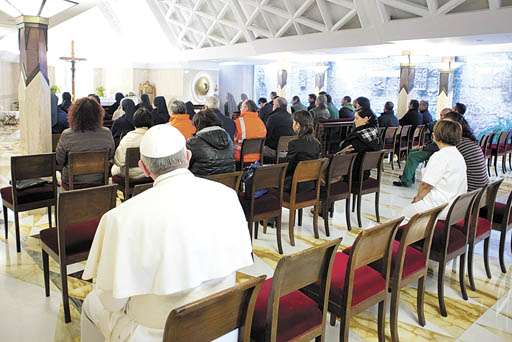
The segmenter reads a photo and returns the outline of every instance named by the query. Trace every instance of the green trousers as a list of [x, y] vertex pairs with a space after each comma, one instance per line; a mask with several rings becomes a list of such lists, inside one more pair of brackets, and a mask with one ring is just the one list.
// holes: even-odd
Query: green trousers
[[400, 178], [403, 185], [407, 186], [411, 186], [415, 182], [415, 178], [416, 170], [420, 163], [427, 161], [434, 152], [419, 150], [410, 152], [407, 158], [403, 174]]

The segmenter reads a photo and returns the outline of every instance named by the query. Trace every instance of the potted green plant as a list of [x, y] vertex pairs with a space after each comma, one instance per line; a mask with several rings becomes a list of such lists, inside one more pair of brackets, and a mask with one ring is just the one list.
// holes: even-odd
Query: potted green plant
[[61, 92], [60, 87], [56, 85], [52, 85], [50, 89], [51, 93], [53, 94], [57, 94]]
[[105, 96], [105, 88], [102, 86], [98, 86], [96, 89], [96, 94], [101, 98]]

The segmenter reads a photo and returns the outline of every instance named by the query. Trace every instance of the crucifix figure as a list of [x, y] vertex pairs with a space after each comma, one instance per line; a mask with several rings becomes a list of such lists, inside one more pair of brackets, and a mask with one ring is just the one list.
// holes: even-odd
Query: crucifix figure
[[79, 61], [85, 61], [86, 59], [87, 58], [83, 58], [75, 57], [74, 44], [74, 40], [72, 40], [71, 43], [71, 56], [69, 57], [60, 57], [61, 60], [63, 60], [71, 62], [71, 66], [72, 84], [72, 95], [73, 101], [75, 98], [75, 73], [76, 69], [75, 67], [75, 63]]

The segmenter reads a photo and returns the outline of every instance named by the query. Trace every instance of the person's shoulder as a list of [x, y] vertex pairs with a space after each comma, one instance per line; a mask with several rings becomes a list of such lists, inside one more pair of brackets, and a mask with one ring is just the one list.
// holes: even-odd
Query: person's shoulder
[[72, 128], [67, 128], [61, 133], [61, 137], [60, 138], [68, 136], [73, 134], [74, 132]]

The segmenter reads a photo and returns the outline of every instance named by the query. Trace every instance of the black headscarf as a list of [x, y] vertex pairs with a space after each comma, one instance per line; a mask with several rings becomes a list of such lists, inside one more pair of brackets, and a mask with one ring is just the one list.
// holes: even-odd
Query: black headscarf
[[139, 107], [145, 108], [151, 112], [152, 110], [153, 112], [153, 107], [151, 104], [149, 96], [146, 94], [142, 94], [141, 97], [141, 102], [139, 105]]
[[170, 118], [168, 110], [165, 99], [163, 96], [156, 96], [154, 102], [155, 108], [152, 113], [152, 121], [153, 125], [161, 124], [166, 123], [168, 122]]
[[169, 114], [166, 102], [164, 97], [162, 96], [157, 96], [156, 98], [155, 96], [154, 104], [158, 113], [169, 115]]
[[130, 99], [124, 99], [122, 103], [122, 108], [125, 113], [124, 116], [126, 119], [128, 121], [133, 124], [133, 116], [136, 110], [136, 107], [134, 102]]
[[192, 119], [195, 114], [193, 103], [191, 101], [187, 101], [185, 104], [187, 112], [189, 115], [191, 119]]
[[66, 112], [68, 112], [68, 110], [72, 103], [72, 98], [70, 93], [68, 92], [63, 92], [62, 95], [62, 102], [59, 107]]

